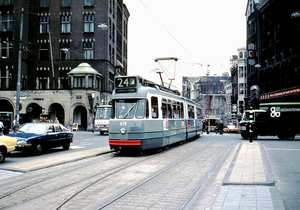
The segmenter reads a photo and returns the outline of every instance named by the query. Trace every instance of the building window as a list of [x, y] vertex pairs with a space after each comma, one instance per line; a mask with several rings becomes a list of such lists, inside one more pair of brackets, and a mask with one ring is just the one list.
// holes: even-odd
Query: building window
[[70, 60], [70, 49], [66, 48], [61, 48], [60, 51], [60, 59], [63, 60]]
[[61, 0], [61, 6], [64, 7], [71, 7], [71, 0]]
[[37, 81], [39, 81], [38, 85], [38, 89], [42, 89], [41, 90], [47, 89], [48, 85], [48, 79], [44, 78], [41, 78]]
[[240, 52], [239, 54], [239, 58], [243, 58], [243, 52]]
[[93, 88], [93, 77], [88, 77], [88, 88]]
[[244, 94], [244, 84], [243, 83], [239, 83], [239, 94]]
[[62, 15], [61, 18], [61, 33], [70, 33], [71, 31], [71, 15]]
[[49, 60], [49, 44], [47, 43], [40, 43], [39, 50], [39, 60], [44, 61]]
[[7, 5], [14, 4], [14, 0], [0, 0], [0, 5]]
[[94, 4], [94, 0], [84, 0], [84, 6], [93, 6]]
[[10, 87], [10, 83], [11, 75], [12, 75], [9, 70], [7, 66], [6, 69], [1, 69], [0, 67], [0, 89], [9, 89]]
[[239, 67], [239, 77], [243, 77], [244, 76], [244, 72], [243, 67]]
[[84, 16], [84, 32], [89, 33], [94, 32], [94, 15], [92, 14], [87, 14], [85, 15]]
[[68, 89], [68, 76], [67, 74], [71, 68], [65, 67], [59, 67], [59, 84], [58, 82], [59, 87], [57, 88], [62, 89]]
[[0, 30], [4, 32], [7, 31], [13, 31], [13, 23], [14, 15], [12, 14], [0, 14]]
[[37, 89], [49, 89], [49, 72], [50, 68], [48, 67], [42, 67], [44, 68], [40, 67], [42, 68], [37, 68]]
[[85, 77], [83, 76], [81, 77], [74, 77], [74, 86], [73, 84], [74, 88], [85, 88]]
[[49, 0], [40, 0], [40, 7], [46, 8], [44, 7], [49, 7]]
[[70, 47], [71, 43], [69, 42], [60, 42], [60, 59], [63, 60], [70, 60], [70, 59], [71, 49], [70, 51], [71, 45]]
[[6, 41], [0, 41], [0, 59], [5, 59], [14, 57], [13, 56], [13, 43], [8, 41], [8, 40]]
[[94, 42], [84, 42], [83, 50], [84, 52], [84, 59], [88, 60], [93, 59], [94, 59]]
[[40, 33], [42, 34], [49, 33], [49, 16], [40, 16], [40, 23], [39, 21], [40, 27]]

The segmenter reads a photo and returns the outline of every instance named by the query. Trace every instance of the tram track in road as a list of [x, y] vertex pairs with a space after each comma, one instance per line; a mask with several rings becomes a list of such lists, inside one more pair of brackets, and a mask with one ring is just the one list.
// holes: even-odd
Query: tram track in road
[[162, 174], [166, 171], [170, 169], [179, 164], [185, 160], [209, 145], [210, 144], [213, 142], [209, 142], [189, 155], [181, 159], [170, 166], [159, 172], [142, 182], [133, 187], [127, 191], [120, 195], [103, 205], [98, 208], [98, 210], [102, 209], [107, 206], [119, 199], [123, 197], [124, 196], [137, 188], [153, 179]]
[[[31, 198], [25, 200], [17, 201], [16, 205], [33, 200], [52, 193], [69, 187], [75, 185], [85, 182], [89, 179], [93, 179], [95, 178], [97, 179], [90, 182], [92, 183], [85, 184], [85, 186], [78, 192], [74, 194], [76, 194], [94, 184], [108, 177], [133, 165], [135, 165], [147, 160], [152, 157], [141, 157], [141, 160], [140, 158], [136, 161], [132, 162], [131, 160], [126, 164], [119, 166], [114, 167], [104, 171], [103, 172], [92, 175], [84, 180], [80, 180], [76, 182], [71, 183], [58, 188], [53, 189], [53, 190]], [[114, 158], [116, 158], [116, 156], [112, 156], [114, 157], [108, 157], [99, 161], [94, 162], [92, 163], [87, 166], [83, 166], [78, 168], [73, 168], [72, 170], [68, 170], [61, 173], [57, 174], [53, 177], [51, 173], [37, 181], [34, 182], [36, 183], [31, 183], [9, 192], [2, 195], [0, 195], [0, 201], [7, 197], [35, 186], [40, 185], [44, 182], [51, 182], [51, 179], [53, 179], [63, 175], [71, 173], [75, 171], [82, 170], [87, 167], [91, 167], [93, 165], [98, 164], [104, 161], [110, 160]], [[14, 207], [15, 205], [16, 204], [11, 204], [13, 205], [2, 207], [0, 204], [0, 209], [4, 209]], [[60, 209], [63, 204], [62, 203], [60, 206], [55, 209]], [[98, 179], [97, 176], [102, 176]]]
[[[20, 180], [13, 183], [15, 186], [11, 186], [8, 182], [6, 190], [0, 195], [0, 203], [4, 203], [7, 204], [6, 199], [14, 196], [21, 197], [17, 194], [25, 194], [25, 191], [33, 191], [34, 188], [40, 188], [45, 184], [51, 182], [58, 179], [63, 176], [67, 176], [68, 174], [86, 170], [88, 168], [94, 167], [98, 164], [104, 163], [106, 161], [120, 159], [119, 163], [123, 161], [126, 157], [120, 157], [116, 155], [110, 156], [105, 155], [106, 157], [96, 160], [89, 161], [84, 163], [79, 166], [76, 164], [69, 168], [61, 170], [61, 166], [57, 166], [60, 170], [56, 170], [45, 174], [38, 174], [28, 178], [25, 182]], [[51, 190], [46, 190], [39, 194], [31, 196], [32, 197], [24, 196], [26, 198], [22, 200], [18, 200], [10, 204], [6, 205], [0, 205], [0, 209], [4, 209], [14, 207], [24, 203], [32, 201], [40, 198], [76, 185], [84, 185], [72, 195], [71, 195], [61, 203], [54, 208], [60, 209], [70, 200], [74, 197], [79, 194], [86, 189], [95, 184], [123, 170], [153, 158], [164, 153], [164, 151], [155, 155], [139, 157], [133, 161], [131, 156], [126, 163], [121, 163], [123, 164], [113, 166], [106, 170], [101, 171], [101, 173], [97, 173], [90, 175], [84, 179], [80, 179], [77, 181], [54, 188]], [[4, 189], [5, 185], [0, 188]], [[7, 189], [12, 189], [8, 191]], [[167, 150], [171, 151], [172, 149]]]
[[[40, 175], [40, 174], [35, 175], [25, 180], [27, 181], [23, 185], [19, 182], [24, 182], [24, 178], [20, 181], [14, 181], [14, 185], [18, 186], [17, 187], [16, 189], [12, 189], [13, 187], [9, 181], [4, 187], [2, 182], [2, 186], [0, 189], [1, 190], [0, 191], [4, 192], [1, 189], [3, 187], [6, 188], [10, 189], [12, 191], [5, 192], [4, 194], [0, 194], [0, 201], [4, 198], [19, 192], [35, 185], [37, 185], [41, 183], [50, 179], [51, 178], [60, 176], [67, 173], [70, 173], [77, 170], [82, 169], [86, 167], [91, 166], [100, 162], [101, 162], [112, 159], [114, 157], [109, 156], [109, 157], [102, 158], [99, 160], [94, 161], [94, 160], [89, 162], [87, 165], [83, 165], [79, 167], [77, 165], [73, 167], [69, 168], [65, 170], [61, 170], [48, 173]], [[1, 206], [0, 208], [1, 210]]]
[[190, 209], [200, 192], [211, 178], [214, 174], [215, 170], [219, 168], [220, 164], [224, 161], [228, 154], [232, 149], [234, 145], [232, 144], [225, 152], [219, 161], [209, 172], [205, 178], [196, 189], [192, 194], [188, 200], [186, 202], [180, 209], [181, 210], [186, 210]]
[[[91, 162], [86, 160], [89, 166], [80, 165], [80, 167], [72, 165], [73, 168], [69, 168], [60, 173], [54, 171], [48, 175], [42, 174], [31, 178], [30, 182], [19, 187], [19, 189], [7, 191], [6, 195], [0, 197], [0, 209], [12, 208], [27, 209], [43, 201], [41, 208], [48, 209], [61, 209], [78, 208], [97, 209], [108, 208], [137, 190], [139, 190], [144, 186], [148, 186], [154, 180], [169, 173], [181, 165], [194, 159], [194, 157], [207, 154], [207, 150], [213, 151], [213, 147], [216, 146], [212, 141], [197, 141], [197, 140], [167, 150], [160, 153], [142, 157], [138, 156], [124, 156], [120, 155], [107, 157], [101, 161], [97, 161], [93, 158]], [[34, 184], [35, 180], [39, 182]], [[129, 175], [130, 180], [127, 179]]]
[[[182, 158], [173, 164], [155, 174], [142, 182], [141, 182], [134, 186], [130, 189], [116, 197], [112, 199], [103, 205], [95, 209], [113, 209], [117, 208], [121, 206], [126, 206], [126, 202], [125, 200], [129, 200], [133, 198], [137, 200], [141, 200], [143, 196], [139, 196], [147, 191], [146, 196], [144, 196], [144, 202], [146, 203], [141, 202], [140, 205], [146, 205], [145, 208], [150, 208], [154, 209], [156, 208], [160, 209], [164, 208], [185, 209], [190, 209], [198, 195], [204, 188], [208, 182], [215, 174], [217, 170], [224, 161], [234, 146], [234, 142], [225, 150], [227, 151], [223, 151], [221, 156], [218, 156], [216, 163], [210, 167], [210, 169], [206, 172], [203, 171], [204, 176], [200, 177], [201, 182], [193, 187], [192, 193], [187, 196], [183, 196], [183, 198], [179, 198], [181, 196], [177, 194], [176, 196], [175, 196], [176, 192], [172, 191], [165, 194], [174, 194], [174, 197], [179, 196], [178, 197], [181, 201], [184, 197], [185, 202], [179, 201], [182, 203], [178, 205], [171, 207], [172, 203], [177, 201], [171, 200], [162, 194], [158, 193], [158, 190], [167, 191], [168, 187], [167, 184], [162, 184], [161, 188], [157, 187], [156, 189], [147, 192], [151, 185], [156, 185], [153, 183], [157, 183], [161, 184], [161, 180], [168, 179], [172, 173], [176, 176], [181, 176], [177, 174], [169, 171], [178, 171], [178, 169], [174, 169], [177, 167], [191, 161], [192, 158], [197, 158], [194, 156], [199, 156], [199, 151], [204, 152], [204, 150], [208, 150], [208, 147], [211, 146], [212, 141], [200, 148], [196, 150], [192, 153]], [[155, 195], [159, 202], [163, 203], [165, 198], [168, 202], [169, 200], [169, 205], [165, 203], [167, 206], [160, 205], [156, 206], [155, 202], [147, 206], [147, 199], [151, 200], [151, 194], [158, 194]], [[140, 206], [132, 206], [132, 210], [133, 209]], [[170, 189], [175, 189], [173, 184]], [[188, 187], [188, 183], [184, 188]], [[131, 193], [136, 190], [138, 192]], [[142, 186], [147, 184], [149, 186]], [[158, 181], [152, 181], [156, 179]], [[123, 199], [123, 201], [117, 201]], [[175, 182], [176, 187], [176, 184], [180, 184]], [[122, 198], [126, 196], [127, 198]], [[133, 193], [130, 195], [128, 194]], [[182, 176], [185, 177], [185, 175]]]

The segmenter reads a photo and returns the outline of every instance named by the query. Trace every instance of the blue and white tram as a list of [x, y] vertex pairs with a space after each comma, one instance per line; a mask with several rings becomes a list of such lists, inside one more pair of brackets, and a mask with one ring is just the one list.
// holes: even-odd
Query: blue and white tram
[[153, 83], [138, 76], [119, 76], [115, 78], [115, 88], [112, 95], [112, 105], [113, 103], [112, 117], [110, 120], [109, 143], [112, 150], [119, 150], [129, 148], [134, 148], [138, 150], [144, 150], [156, 148], [160, 148], [182, 141], [198, 137], [202, 128], [201, 115], [201, 106], [188, 99], [181, 97], [178, 92]]

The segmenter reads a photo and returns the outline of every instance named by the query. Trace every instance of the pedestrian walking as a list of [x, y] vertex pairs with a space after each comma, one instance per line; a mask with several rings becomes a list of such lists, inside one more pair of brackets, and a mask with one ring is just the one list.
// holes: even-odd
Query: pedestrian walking
[[219, 132], [219, 134], [223, 134], [223, 128], [224, 126], [221, 120], [218, 120], [217, 126], [216, 129], [216, 133]]
[[206, 133], [209, 134], [209, 124], [207, 118], [205, 121], [205, 125]]
[[4, 135], [9, 134], [9, 128], [10, 122], [9, 118], [5, 118], [4, 121], [3, 125], [4, 123], [4, 128], [3, 133]]
[[4, 127], [4, 125], [2, 121], [0, 121], [0, 135], [2, 135]]

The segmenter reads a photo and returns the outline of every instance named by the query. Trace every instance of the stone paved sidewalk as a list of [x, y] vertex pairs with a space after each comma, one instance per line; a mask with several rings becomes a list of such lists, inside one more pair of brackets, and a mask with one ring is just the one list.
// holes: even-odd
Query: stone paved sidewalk
[[275, 186], [275, 182], [271, 171], [270, 166], [263, 149], [258, 142], [251, 143], [245, 142], [240, 145], [240, 149], [234, 159], [225, 177], [222, 188], [214, 205], [213, 210], [241, 210], [245, 209], [262, 210], [283, 210], [284, 208], [281, 198], [277, 189]]

